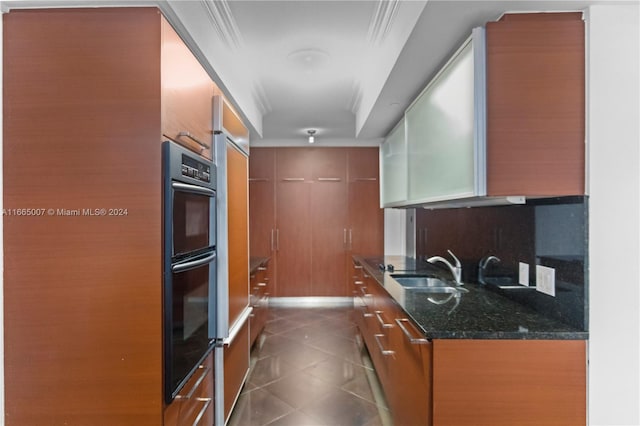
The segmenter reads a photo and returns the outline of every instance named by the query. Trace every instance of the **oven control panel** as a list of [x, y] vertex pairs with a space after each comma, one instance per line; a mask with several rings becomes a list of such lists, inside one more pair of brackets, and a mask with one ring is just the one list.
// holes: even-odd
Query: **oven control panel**
[[202, 182], [211, 183], [211, 167], [205, 163], [183, 154], [182, 157], [181, 171], [182, 175], [190, 178], [198, 180]]

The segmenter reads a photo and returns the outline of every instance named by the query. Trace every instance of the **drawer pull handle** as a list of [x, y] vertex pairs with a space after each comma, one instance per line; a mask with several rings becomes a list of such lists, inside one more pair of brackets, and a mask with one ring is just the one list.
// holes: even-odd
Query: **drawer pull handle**
[[190, 132], [186, 131], [180, 131], [178, 134], [179, 137], [185, 137], [193, 141], [202, 147], [203, 150], [209, 148], [209, 146], [205, 144], [192, 135]]
[[415, 328], [408, 319], [402, 318], [398, 319], [394, 319], [404, 334], [408, 339], [411, 344], [428, 344], [430, 343], [428, 339], [423, 337], [416, 338], [411, 335], [407, 329], [404, 324], [407, 323], [415, 330]]
[[264, 267], [260, 266], [256, 269], [259, 271], [266, 271], [267, 269], [267, 267]]
[[266, 283], [262, 282], [261, 282], [256, 285], [259, 287], [266, 287], [267, 285]]
[[203, 373], [202, 374], [195, 383], [187, 395], [178, 395], [174, 398], [178, 399], [182, 399], [185, 400], [190, 399], [206, 377], [209, 373], [211, 369], [210, 367], [203, 368], [202, 364], [199, 368], [199, 369], [203, 369]]
[[378, 321], [383, 328], [392, 328], [393, 326], [393, 324], [389, 323], [385, 323], [383, 318], [382, 317], [382, 311], [375, 311], [375, 315]]
[[193, 423], [192, 426], [195, 426], [199, 424], [202, 419], [202, 418], [212, 402], [212, 398], [197, 398], [196, 400], [200, 402], [204, 402], [202, 409], [201, 409]]
[[358, 285], [357, 286], [365, 284], [364, 283], [364, 282], [359, 280], [355, 280], [357, 281], [354, 281], [354, 285]]
[[363, 266], [361, 265], [354, 265], [354, 269], [359, 269], [359, 270], [363, 269]]
[[300, 182], [306, 180], [303, 178], [283, 178], [282, 180], [286, 182]]
[[317, 180], [320, 181], [326, 181], [337, 182], [341, 181], [341, 178], [335, 177], [318, 177]]
[[377, 344], [382, 355], [385, 356], [391, 356], [395, 354], [395, 352], [391, 350], [385, 349], [384, 348], [380, 340], [381, 337], [384, 337], [384, 334], [374, 334], [374, 337]]

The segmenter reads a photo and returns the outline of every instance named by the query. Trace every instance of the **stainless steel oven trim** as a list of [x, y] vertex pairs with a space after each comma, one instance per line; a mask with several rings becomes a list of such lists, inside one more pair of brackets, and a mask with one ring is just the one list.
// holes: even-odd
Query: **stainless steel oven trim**
[[[199, 361], [194, 364], [193, 368], [174, 389], [171, 382], [171, 367], [168, 362], [173, 358], [173, 348], [171, 342], [171, 337], [167, 333], [173, 326], [172, 306], [173, 274], [182, 272], [209, 264], [209, 330], [216, 329], [216, 312], [217, 300], [216, 287], [217, 267], [216, 256], [217, 230], [216, 209], [217, 199], [217, 180], [216, 165], [204, 158], [172, 142], [166, 141], [162, 146], [163, 163], [162, 167], [163, 197], [163, 290], [164, 294], [163, 321], [165, 343], [164, 348], [165, 372], [164, 397], [167, 404], [171, 403], [188, 379], [211, 351], [214, 347], [215, 341], [211, 338], [207, 348]], [[173, 203], [175, 191], [180, 191], [200, 194], [211, 198], [210, 230], [209, 245], [214, 251], [204, 258], [197, 258], [173, 264]], [[210, 182], [203, 182], [188, 176], [183, 176], [181, 170], [183, 154], [205, 164], [210, 167]]]

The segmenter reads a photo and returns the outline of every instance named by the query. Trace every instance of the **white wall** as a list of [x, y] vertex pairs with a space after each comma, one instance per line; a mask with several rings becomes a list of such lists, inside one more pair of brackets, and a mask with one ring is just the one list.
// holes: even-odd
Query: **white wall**
[[399, 209], [392, 209], [388, 208], [384, 210], [384, 255], [406, 255], [406, 211]]
[[587, 14], [587, 135], [589, 151], [588, 183], [590, 192], [589, 257], [590, 261], [589, 306], [590, 333], [589, 346], [589, 425], [640, 425], [640, 223], [640, 160], [639, 155], [640, 133], [640, 66], [640, 8], [638, 4], [629, 3], [623, 6], [591, 6]]
[[[3, 248], [4, 250], [3, 239], [3, 220], [0, 220], [0, 425], [4, 425], [4, 415], [5, 411], [4, 406], [4, 341], [4, 314], [3, 285], [4, 267], [3, 263], [4, 259]], [[0, 102], [0, 209], [4, 208], [3, 201], [3, 111], [3, 102]], [[3, 23], [2, 14], [0, 14], [0, 70], [3, 70], [2, 64], [3, 56]], [[0, 99], [3, 99], [3, 76], [0, 76]]]

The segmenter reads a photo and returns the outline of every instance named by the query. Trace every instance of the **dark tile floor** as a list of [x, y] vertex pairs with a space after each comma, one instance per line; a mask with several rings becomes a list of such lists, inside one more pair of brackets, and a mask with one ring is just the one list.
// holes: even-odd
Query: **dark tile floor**
[[391, 424], [390, 416], [367, 352], [363, 347], [351, 318], [351, 308], [270, 308], [270, 317], [264, 331], [252, 351], [252, 364], [248, 378], [229, 421], [230, 426], [385, 426]]

